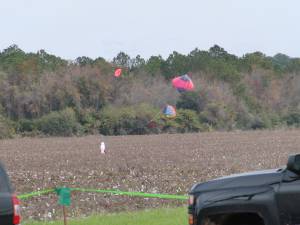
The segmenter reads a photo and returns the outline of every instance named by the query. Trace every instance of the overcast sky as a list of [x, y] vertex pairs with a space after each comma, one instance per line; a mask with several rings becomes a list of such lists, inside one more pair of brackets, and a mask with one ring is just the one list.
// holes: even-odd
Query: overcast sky
[[100, 56], [111, 60], [119, 51], [124, 51], [133, 57], [139, 54], [143, 57], [147, 58], [152, 55], [161, 55], [166, 58], [171, 52], [175, 51], [186, 54], [197, 47], [202, 50], [206, 50], [214, 44], [218, 44], [229, 52], [240, 56], [248, 52], [261, 51], [268, 55], [273, 55], [279, 52], [295, 57], [300, 57], [300, 31], [299, 27], [300, 15], [300, 0], [295, 0], [145, 0], [1, 0], [0, 9], [0, 51], [12, 44], [16, 44], [26, 52], [35, 52], [40, 49], [44, 49], [48, 52], [67, 59], [74, 59], [80, 56], [87, 56], [95, 58]]

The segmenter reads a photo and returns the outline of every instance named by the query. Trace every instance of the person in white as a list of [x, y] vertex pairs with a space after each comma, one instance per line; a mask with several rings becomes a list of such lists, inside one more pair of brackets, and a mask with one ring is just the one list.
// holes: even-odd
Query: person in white
[[100, 150], [101, 154], [105, 154], [106, 153], [105, 148], [105, 143], [102, 141], [100, 145]]

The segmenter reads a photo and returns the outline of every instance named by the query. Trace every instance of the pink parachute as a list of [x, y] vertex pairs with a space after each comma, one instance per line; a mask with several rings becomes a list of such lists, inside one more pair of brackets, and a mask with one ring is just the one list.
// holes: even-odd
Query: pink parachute
[[186, 74], [178, 77], [175, 77], [172, 81], [173, 88], [174, 86], [179, 92], [183, 92], [192, 90], [194, 89], [194, 85], [190, 77]]
[[122, 70], [123, 69], [119, 68], [115, 70], [114, 75], [116, 77], [117, 77], [121, 76], [122, 72]]

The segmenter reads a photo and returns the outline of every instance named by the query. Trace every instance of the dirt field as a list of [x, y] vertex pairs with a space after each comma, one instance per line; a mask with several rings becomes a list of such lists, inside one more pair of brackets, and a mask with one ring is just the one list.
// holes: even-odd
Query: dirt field
[[[140, 191], [154, 193], [185, 194], [194, 183], [225, 175], [240, 172], [278, 167], [286, 164], [288, 154], [300, 152], [300, 130], [282, 131], [264, 131], [236, 132], [224, 133], [220, 132], [193, 134], [103, 137], [101, 140], [105, 141], [108, 152], [106, 155], [101, 155], [99, 150], [100, 136], [95, 136], [64, 138], [26, 138], [0, 141], [0, 159], [6, 166], [18, 194], [29, 192], [36, 190], [60, 186], [111, 189], [115, 188], [126, 191]], [[119, 196], [104, 195], [100, 194], [74, 193], [72, 197], [72, 205], [69, 210], [69, 216], [76, 217], [88, 215], [99, 212], [112, 212], [170, 205], [181, 205], [186, 203], [177, 201], [134, 198]], [[37, 197], [22, 202], [24, 219], [50, 219], [61, 217], [61, 210], [57, 203], [56, 195], [52, 194], [47, 196]]]

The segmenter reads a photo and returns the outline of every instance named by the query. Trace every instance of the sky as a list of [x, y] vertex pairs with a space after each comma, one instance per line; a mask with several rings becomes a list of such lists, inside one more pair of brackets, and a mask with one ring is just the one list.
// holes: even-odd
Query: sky
[[294, 57], [300, 57], [300, 31], [299, 27], [300, 15], [300, 0], [175, 0], [8, 0], [0, 0], [0, 51], [15, 43], [23, 50], [27, 52], [35, 52], [41, 49], [66, 59], [73, 60], [80, 56], [87, 56], [93, 58], [102, 57], [108, 60], [113, 59], [121, 50], [133, 57], [139, 54], [146, 59], [153, 55], [162, 55], [165, 59], [173, 50], [186, 55], [195, 48], [207, 50], [216, 43], [230, 53], [240, 56], [255, 51], [260, 51], [268, 55], [273, 55], [279, 52]]

